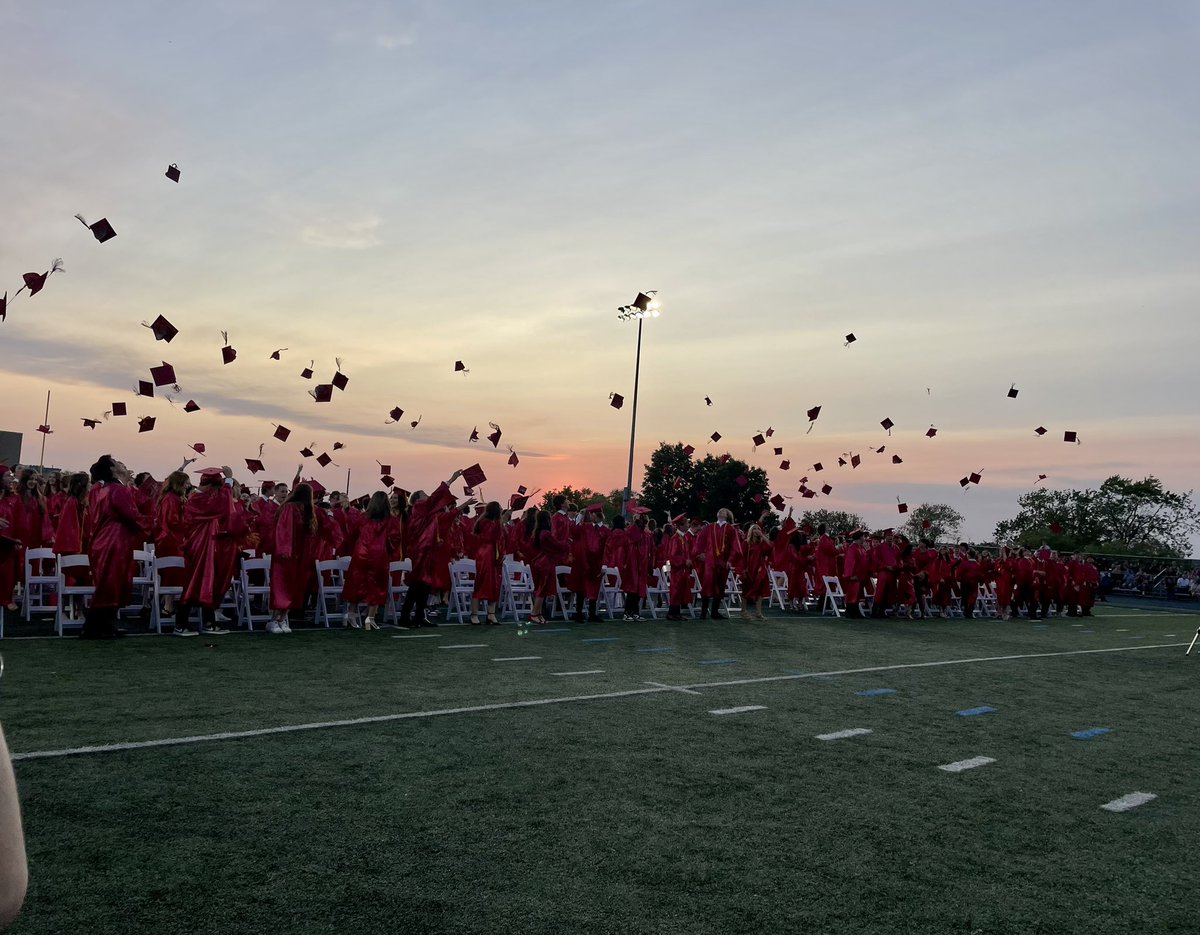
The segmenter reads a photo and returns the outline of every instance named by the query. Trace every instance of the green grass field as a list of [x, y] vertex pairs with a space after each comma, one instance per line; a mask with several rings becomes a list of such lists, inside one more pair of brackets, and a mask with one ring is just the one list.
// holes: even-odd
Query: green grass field
[[[795, 933], [1155, 933], [1200, 931], [1196, 741], [1200, 736], [1200, 658], [1182, 655], [1200, 616], [1107, 607], [1088, 620], [863, 622], [777, 616], [765, 623], [611, 623], [517, 636], [513, 628], [444, 627], [416, 634], [309, 631], [286, 637], [241, 634], [186, 640], [150, 637], [98, 644], [71, 640], [4, 640], [3, 714], [23, 801], [31, 877], [29, 899], [13, 933]], [[422, 716], [74, 755], [22, 758], [24, 754], [402, 714]], [[1121, 814], [1099, 806], [1137, 790], [1157, 799]], [[978, 755], [996, 762], [956, 774], [937, 767]], [[828, 742], [815, 736], [853, 727], [872, 733]], [[1089, 741], [1072, 739], [1072, 732], [1097, 727], [1112, 731]], [[763, 709], [717, 716], [711, 710], [752, 705]], [[955, 712], [980, 706], [995, 711], [965, 718]]]

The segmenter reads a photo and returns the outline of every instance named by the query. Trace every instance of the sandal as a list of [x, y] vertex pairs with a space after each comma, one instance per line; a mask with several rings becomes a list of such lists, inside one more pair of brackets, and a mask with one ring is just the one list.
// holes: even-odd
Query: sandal
[[545, 620], [543, 616], [539, 615], [530, 615], [527, 621], [531, 624], [544, 624]]
[[480, 621], [477, 615], [471, 615], [469, 621], [471, 625], [480, 625]]
[[494, 614], [488, 614], [485, 622], [489, 625], [499, 625], [499, 621], [497, 619]]

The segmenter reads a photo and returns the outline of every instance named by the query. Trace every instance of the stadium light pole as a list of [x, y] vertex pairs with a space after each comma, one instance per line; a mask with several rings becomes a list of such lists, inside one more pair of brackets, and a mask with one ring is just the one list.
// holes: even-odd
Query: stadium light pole
[[640, 358], [643, 322], [647, 318], [657, 318], [660, 313], [660, 304], [657, 299], [657, 291], [639, 292], [632, 304], [618, 308], [618, 318], [623, 321], [636, 319], [638, 323], [634, 391], [633, 396], [627, 480], [623, 493], [622, 508], [622, 515], [628, 520], [633, 478], [639, 379], [640, 375]]

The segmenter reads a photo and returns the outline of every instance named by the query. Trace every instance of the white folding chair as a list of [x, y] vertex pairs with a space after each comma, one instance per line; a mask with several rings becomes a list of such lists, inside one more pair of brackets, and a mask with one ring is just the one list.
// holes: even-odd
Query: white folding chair
[[451, 585], [447, 610], [447, 620], [452, 615], [456, 615], [460, 624], [464, 622], [464, 618], [470, 613], [471, 599], [475, 589], [476, 562], [472, 559], [460, 559], [449, 563]]
[[[23, 598], [23, 616], [27, 623], [32, 613], [43, 613], [56, 612], [57, 601], [52, 603], [51, 596], [57, 593], [58, 577], [57, 572], [53, 570], [56, 557], [54, 550], [50, 548], [27, 549], [25, 554]], [[45, 563], [50, 563], [51, 573], [47, 573]]]
[[846, 609], [844, 592], [839, 578], [835, 576], [823, 576], [823, 581], [825, 588], [825, 596], [821, 615], [831, 614], [840, 618]]
[[618, 607], [623, 616], [625, 602], [620, 573], [616, 567], [608, 566], [603, 566], [602, 571], [600, 593], [605, 605], [609, 620], [613, 620]]
[[410, 558], [398, 561], [389, 562], [389, 578], [387, 604], [384, 613], [385, 621], [390, 621], [390, 626], [395, 626], [398, 619], [398, 614], [408, 590], [406, 576], [412, 569], [412, 563]]
[[690, 615], [692, 619], [696, 619], [701, 608], [702, 596], [702, 584], [698, 570], [694, 568], [690, 571], [692, 582], [691, 602], [685, 609]]
[[647, 596], [646, 603], [651, 619], [658, 620], [658, 612], [664, 604], [669, 602], [669, 579], [665, 570], [661, 567], [657, 567], [652, 570], [652, 579], [647, 588]]
[[566, 586], [566, 581], [572, 570], [572, 566], [564, 565], [556, 565], [556, 592], [549, 616], [552, 620], [556, 612], [564, 620], [569, 619], [572, 593]]
[[337, 558], [315, 562], [318, 587], [316, 625], [329, 628], [335, 618], [340, 622], [345, 616], [344, 607], [339, 611], [345, 580], [345, 575], [350, 562], [350, 558]]
[[768, 607], [777, 606], [781, 609], [786, 609], [789, 584], [787, 572], [770, 568], [769, 573], [771, 590]]
[[729, 611], [740, 611], [742, 608], [742, 583], [740, 578], [731, 568], [728, 573], [727, 577], [725, 599], [725, 605]]
[[129, 613], [141, 614], [143, 610], [147, 608], [153, 593], [153, 570], [154, 552], [143, 549], [133, 551], [135, 566], [132, 582], [131, 603], [119, 610], [119, 615]]
[[163, 621], [162, 602], [164, 598], [170, 597], [176, 602], [182, 601], [183, 585], [169, 586], [163, 584], [161, 575], [164, 570], [171, 569], [184, 569], [185, 563], [183, 556], [172, 556], [160, 557], [154, 556], [152, 563], [152, 589], [150, 610], [151, 614], [151, 626], [156, 632], [161, 634]]
[[996, 595], [993, 584], [981, 582], [978, 586], [977, 596], [976, 611], [990, 617], [997, 617], [998, 613]]
[[83, 617], [68, 616], [72, 609], [68, 606], [70, 599], [79, 598], [85, 609], [88, 605], [95, 591], [94, 585], [67, 585], [64, 572], [70, 568], [85, 569], [91, 568], [88, 555], [65, 555], [58, 558], [57, 567], [57, 577], [58, 605], [56, 611], [55, 624], [57, 635], [62, 637], [64, 626], [82, 626], [84, 621]]
[[[252, 632], [256, 621], [265, 624], [272, 618], [270, 602], [271, 555], [258, 559], [246, 559], [241, 562], [237, 579], [240, 621]], [[250, 582], [252, 574], [256, 581]], [[257, 580], [261, 572], [261, 583]], [[256, 613], [256, 607], [260, 608]]]
[[505, 561], [502, 583], [502, 605], [504, 614], [511, 615], [514, 621], [519, 622], [521, 613], [531, 614], [534, 591], [531, 570], [526, 563], [514, 561]]

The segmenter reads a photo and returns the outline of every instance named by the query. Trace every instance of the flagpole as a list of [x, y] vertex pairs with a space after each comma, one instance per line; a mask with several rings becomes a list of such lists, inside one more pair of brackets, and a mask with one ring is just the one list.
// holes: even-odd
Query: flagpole
[[[44, 458], [46, 439], [49, 432], [43, 432], [43, 440], [41, 444], [41, 452], [39, 462], [39, 474], [44, 470]], [[48, 389], [43, 426], [48, 429], [50, 424], [49, 419], [49, 412], [51, 391]]]
[[350, 484], [351, 470], [348, 466], [347, 472], [346, 489], [345, 493], [347, 502], [349, 501], [350, 497]]

